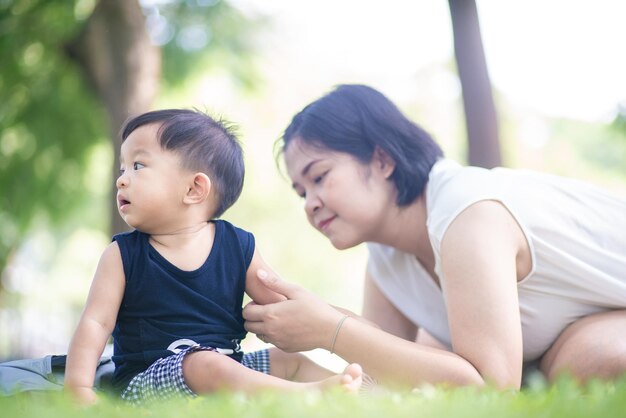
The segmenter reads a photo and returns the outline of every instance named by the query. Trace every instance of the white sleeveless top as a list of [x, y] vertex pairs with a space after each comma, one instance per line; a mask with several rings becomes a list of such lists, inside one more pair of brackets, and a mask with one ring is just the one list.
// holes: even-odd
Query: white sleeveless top
[[[524, 361], [531, 361], [540, 357], [551, 345], [565, 327], [577, 319], [590, 314], [611, 309], [626, 309], [626, 200], [615, 197], [591, 185], [570, 179], [530, 171], [499, 168], [490, 170], [474, 167], [463, 167], [450, 160], [442, 159], [432, 167], [426, 192], [427, 226], [435, 257], [435, 271], [441, 283], [445, 281], [441, 268], [441, 242], [451, 222], [467, 207], [481, 200], [495, 200], [501, 202], [514, 217], [525, 235], [531, 251], [532, 267], [530, 274], [518, 283], [518, 293], [522, 326]], [[368, 271], [380, 290], [405, 316], [451, 348], [446, 306], [442, 292], [414, 256], [381, 244], [368, 243], [369, 253]]]

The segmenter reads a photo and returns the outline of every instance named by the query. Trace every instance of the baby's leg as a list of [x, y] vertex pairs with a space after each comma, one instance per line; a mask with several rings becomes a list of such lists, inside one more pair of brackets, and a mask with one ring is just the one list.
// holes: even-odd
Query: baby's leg
[[335, 373], [321, 366], [300, 353], [288, 353], [274, 347], [268, 349], [270, 360], [270, 374], [277, 377], [288, 380], [298, 382], [310, 382], [325, 379], [334, 376]]
[[[319, 365], [301, 353], [287, 353], [277, 348], [273, 347], [268, 349], [270, 361], [270, 366], [269, 373], [273, 376], [296, 382], [311, 382], [325, 379], [336, 375], [335, 373]], [[362, 385], [359, 391], [364, 392], [375, 390], [377, 386], [377, 382], [363, 372], [361, 379]]]
[[362, 382], [362, 371], [360, 365], [350, 364], [342, 373], [311, 382], [306, 383], [289, 381], [276, 376], [268, 375], [248, 368], [224, 355], [210, 351], [195, 351], [186, 355], [182, 365], [185, 382], [191, 390], [198, 394], [211, 393], [220, 390], [231, 390], [252, 393], [262, 390], [269, 389], [287, 390], [291, 391], [300, 390], [325, 390], [334, 387], [341, 387], [350, 392], [357, 392]]

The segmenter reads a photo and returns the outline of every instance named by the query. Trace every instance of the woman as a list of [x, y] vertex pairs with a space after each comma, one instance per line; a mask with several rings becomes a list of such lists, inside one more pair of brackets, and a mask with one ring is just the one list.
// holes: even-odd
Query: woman
[[[307, 219], [339, 249], [346, 249], [367, 241], [369, 252], [362, 318], [330, 306], [303, 289], [272, 277], [261, 277], [266, 285], [290, 299], [274, 305], [250, 305], [245, 308], [246, 328], [287, 351], [321, 348], [332, 350], [347, 361], [360, 363], [368, 374], [377, 379], [416, 385], [424, 382], [460, 385], [489, 383], [502, 388], [520, 388], [523, 365], [536, 364], [549, 379], [566, 370], [581, 379], [617, 377], [626, 370], [626, 202], [587, 184], [554, 176], [521, 170], [466, 168], [443, 158], [442, 151], [428, 134], [405, 117], [385, 96], [367, 86], [343, 85], [298, 112], [284, 133], [282, 150], [293, 188], [304, 200]], [[424, 344], [416, 338], [420, 328], [436, 339], [438, 344]]]

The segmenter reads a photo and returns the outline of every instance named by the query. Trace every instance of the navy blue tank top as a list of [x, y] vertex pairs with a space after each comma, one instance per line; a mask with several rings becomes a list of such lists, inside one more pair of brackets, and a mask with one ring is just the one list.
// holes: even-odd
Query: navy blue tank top
[[119, 244], [126, 281], [125, 291], [113, 333], [115, 370], [112, 383], [119, 390], [123, 390], [135, 375], [145, 370], [156, 360], [173, 354], [182, 348], [196, 343], [221, 349], [237, 361], [241, 361], [242, 355], [239, 344], [246, 334], [243, 324], [242, 310], [246, 273], [254, 252], [255, 243], [253, 235], [222, 220], [216, 220], [214, 242], [210, 253], [203, 265], [195, 271], [183, 271], [168, 261], [149, 244], [149, 234], [136, 231], [115, 235], [113, 239]]

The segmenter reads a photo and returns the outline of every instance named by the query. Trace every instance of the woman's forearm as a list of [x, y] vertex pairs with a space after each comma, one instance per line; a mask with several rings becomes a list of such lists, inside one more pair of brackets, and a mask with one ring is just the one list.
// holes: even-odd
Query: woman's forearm
[[[382, 382], [387, 381], [415, 386], [424, 383], [448, 383], [456, 385], [484, 385], [484, 380], [472, 364], [456, 354], [397, 337], [363, 321], [355, 319], [359, 317], [346, 310], [334, 308], [310, 292], [300, 286], [283, 281], [276, 277], [260, 281], [274, 291], [287, 297], [287, 301], [263, 306], [250, 303], [244, 309], [245, 327], [250, 332], [264, 335], [265, 339], [286, 352], [303, 351], [319, 348], [333, 351], [350, 363], [359, 363], [369, 375]], [[348, 314], [347, 320], [341, 320]]]
[[332, 307], [341, 313], [350, 317], [354, 319], [362, 322], [368, 325], [373, 327], [380, 328], [377, 324], [347, 309], [333, 305], [331, 305]]
[[408, 385], [413, 387], [425, 383], [435, 384], [444, 383], [456, 386], [473, 385], [482, 386], [485, 382], [479, 372], [466, 360], [451, 352], [422, 345], [396, 337], [377, 328], [371, 327], [359, 321], [348, 319], [343, 323], [334, 343], [334, 352], [349, 362], [359, 363], [369, 375], [381, 382], [385, 382]]

